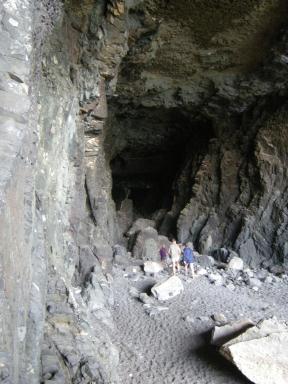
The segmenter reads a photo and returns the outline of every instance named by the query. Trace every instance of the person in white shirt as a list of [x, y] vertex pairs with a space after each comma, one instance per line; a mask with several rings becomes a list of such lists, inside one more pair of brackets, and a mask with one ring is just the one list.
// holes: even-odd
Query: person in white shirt
[[180, 266], [181, 250], [175, 239], [173, 239], [169, 249], [169, 253], [172, 261], [173, 273], [174, 276], [176, 272], [176, 268], [177, 268], [179, 273], [180, 271]]

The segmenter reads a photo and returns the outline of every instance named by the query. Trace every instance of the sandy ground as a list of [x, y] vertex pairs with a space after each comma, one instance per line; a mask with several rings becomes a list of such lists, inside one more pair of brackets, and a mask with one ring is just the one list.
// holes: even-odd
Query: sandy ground
[[[117, 267], [114, 271], [114, 287], [115, 303], [113, 314], [117, 329], [114, 342], [118, 345], [120, 353], [120, 376], [123, 383], [160, 384], [246, 384], [250, 382], [244, 377], [209, 345], [209, 334], [215, 323], [211, 318], [212, 314], [223, 313], [229, 321], [248, 317], [255, 321], [275, 315], [279, 319], [288, 320], [288, 280], [272, 284], [264, 283], [258, 292], [254, 292], [250, 287], [238, 287], [233, 292], [225, 287], [212, 285], [205, 276], [197, 277], [193, 280], [187, 279], [184, 275], [180, 275], [185, 289], [182, 294], [161, 304], [155, 299], [155, 306], [164, 306], [170, 309], [149, 316], [143, 304], [137, 298], [133, 298], [129, 293], [130, 287], [136, 287], [140, 290], [147, 293], [155, 281], [150, 277], [140, 274], [138, 281], [133, 281], [133, 277], [127, 275], [121, 268]], [[161, 275], [162, 279], [168, 277]]]

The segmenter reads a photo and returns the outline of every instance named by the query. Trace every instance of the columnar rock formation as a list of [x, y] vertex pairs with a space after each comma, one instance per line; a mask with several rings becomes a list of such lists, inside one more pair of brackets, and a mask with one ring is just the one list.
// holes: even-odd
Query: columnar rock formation
[[287, 262], [288, 251], [287, 174], [287, 107], [288, 37], [285, 19], [287, 4], [286, 0], [208, 1], [74, 0], [4, 0], [0, 5], [0, 85], [1, 170], [0, 174], [1, 222], [0, 307], [0, 317], [0, 380], [14, 383], [39, 383], [41, 374], [43, 382], [117, 382], [117, 352], [111, 340], [113, 326], [108, 307], [113, 300], [109, 287], [113, 245], [123, 241], [123, 235], [135, 218], [142, 217], [155, 220], [160, 233], [177, 235], [181, 241], [192, 240], [200, 251], [211, 254], [222, 247], [234, 249], [249, 264]]

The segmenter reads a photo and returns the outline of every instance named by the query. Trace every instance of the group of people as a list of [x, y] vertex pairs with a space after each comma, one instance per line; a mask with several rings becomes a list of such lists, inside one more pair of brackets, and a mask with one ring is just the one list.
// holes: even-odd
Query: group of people
[[193, 244], [189, 242], [186, 245], [178, 244], [174, 238], [168, 250], [164, 243], [160, 249], [160, 258], [163, 263], [168, 264], [170, 256], [172, 262], [173, 274], [175, 275], [177, 269], [180, 273], [180, 264], [182, 260], [185, 268], [185, 274], [187, 275], [189, 267], [192, 276], [194, 279], [194, 268], [193, 264], [195, 260], [193, 252]]

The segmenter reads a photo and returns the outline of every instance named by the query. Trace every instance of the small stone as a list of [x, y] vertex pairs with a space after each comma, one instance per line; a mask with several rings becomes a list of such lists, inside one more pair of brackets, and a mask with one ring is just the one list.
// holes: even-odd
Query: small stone
[[128, 265], [130, 266], [125, 267], [125, 272], [130, 273], [136, 273], [134, 274], [141, 272], [141, 270], [140, 266]]
[[191, 323], [195, 322], [194, 321], [194, 317], [191, 315], [187, 315], [184, 317], [184, 321]]
[[137, 298], [139, 298], [140, 293], [137, 288], [133, 287], [131, 287], [129, 291], [129, 293], [132, 297]]
[[145, 293], [140, 293], [139, 296], [139, 300], [145, 304], [153, 304], [154, 302], [153, 298], [152, 298]]
[[226, 289], [227, 288], [232, 291], [236, 290], [235, 289], [235, 287], [233, 283], [229, 283], [226, 285]]
[[225, 324], [227, 323], [227, 319], [225, 315], [221, 313], [217, 314], [213, 314], [211, 317], [214, 321], [220, 324]]
[[256, 278], [249, 278], [249, 285], [254, 288], [255, 287], [260, 288], [262, 284], [260, 280]]
[[265, 280], [266, 283], [270, 284], [274, 281], [273, 280], [272, 276], [267, 276]]
[[214, 273], [216, 274], [210, 274], [208, 277], [209, 281], [214, 284], [214, 285], [219, 286], [223, 285], [223, 279], [221, 275]]

